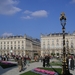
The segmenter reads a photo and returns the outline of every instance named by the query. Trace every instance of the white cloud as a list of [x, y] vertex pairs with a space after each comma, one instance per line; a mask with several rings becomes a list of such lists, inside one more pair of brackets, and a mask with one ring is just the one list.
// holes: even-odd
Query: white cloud
[[24, 12], [24, 13], [26, 16], [22, 18], [27, 19], [31, 19], [35, 17], [35, 18], [42, 17], [47, 17], [48, 16], [48, 12], [44, 10], [40, 10], [32, 12], [32, 11], [27, 10], [25, 11]]
[[75, 3], [75, 0], [71, 0], [70, 3]]
[[38, 10], [40, 11], [36, 11], [31, 14], [32, 16], [37, 17], [47, 17], [48, 14], [47, 11], [43, 10]]
[[26, 17], [22, 17], [20, 18], [27, 19], [32, 19], [32, 17], [28, 16], [24, 16]]
[[73, 3], [75, 3], [75, 0], [72, 0]]
[[16, 13], [20, 11], [21, 11], [21, 9], [15, 6], [18, 4], [18, 1], [14, 0], [0, 0], [0, 14], [7, 15], [11, 15]]
[[31, 14], [32, 12], [28, 10], [24, 11], [25, 14]]
[[13, 34], [12, 33], [8, 33], [6, 32], [1, 35], [3, 36], [5, 37], [6, 36], [13, 36]]

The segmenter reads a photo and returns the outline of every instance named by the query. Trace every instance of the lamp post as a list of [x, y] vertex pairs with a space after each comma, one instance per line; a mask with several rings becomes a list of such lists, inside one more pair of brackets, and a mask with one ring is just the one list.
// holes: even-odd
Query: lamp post
[[63, 60], [62, 64], [63, 62], [62, 67], [62, 75], [71, 75], [69, 71], [67, 62], [66, 61], [66, 55], [65, 42], [65, 29], [66, 21], [66, 17], [64, 12], [62, 12], [60, 18], [61, 25], [62, 27], [63, 39]]
[[69, 47], [69, 43], [68, 38], [66, 42], [67, 44], [67, 54], [66, 52], [67, 56], [66, 62], [67, 64], [66, 65], [67, 67], [66, 68], [69, 75], [71, 75], [69, 69], [69, 63], [68, 65], [69, 61], [69, 54], [70, 56]]
[[67, 44], [67, 56], [68, 58], [70, 54], [69, 49], [69, 43], [68, 38], [66, 42]]

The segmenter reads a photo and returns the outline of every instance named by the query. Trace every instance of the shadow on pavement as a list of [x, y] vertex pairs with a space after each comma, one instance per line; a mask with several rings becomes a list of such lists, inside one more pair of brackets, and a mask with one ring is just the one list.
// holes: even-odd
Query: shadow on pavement
[[22, 71], [24, 71], [28, 68], [26, 67], [22, 69], [24, 70]]
[[19, 66], [16, 66], [4, 69], [0, 66], [0, 75], [2, 75], [7, 72], [10, 71], [10, 70], [15, 68]]

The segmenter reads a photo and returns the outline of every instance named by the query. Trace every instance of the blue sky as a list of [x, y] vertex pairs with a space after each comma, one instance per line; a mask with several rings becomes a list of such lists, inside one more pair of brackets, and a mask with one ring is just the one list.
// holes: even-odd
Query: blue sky
[[66, 28], [66, 32], [68, 32], [73, 33], [71, 32], [75, 31], [75, 25], [74, 27], [75, 23], [75, 0], [0, 0], [0, 36], [4, 36], [8, 35], [6, 36], [15, 35], [22, 35], [27, 34], [27, 35], [32, 37], [35, 38], [40, 38], [41, 32], [42, 34], [57, 33], [62, 32], [62, 27], [60, 23], [59, 17], [60, 17], [61, 12], [65, 12], [65, 14], [67, 18]]

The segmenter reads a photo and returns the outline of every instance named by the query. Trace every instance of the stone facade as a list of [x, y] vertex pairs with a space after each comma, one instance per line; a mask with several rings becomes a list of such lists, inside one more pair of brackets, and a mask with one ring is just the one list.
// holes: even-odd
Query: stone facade
[[39, 55], [39, 57], [41, 53], [40, 52], [41, 48], [40, 44], [40, 40], [39, 39], [35, 39], [26, 35], [22, 36], [14, 36], [4, 37], [0, 37], [0, 55], [8, 54], [12, 55], [10, 54], [17, 55], [22, 55], [20, 56], [25, 55], [30, 55], [28, 56], [33, 57], [35, 55]]
[[[61, 33], [53, 33], [51, 34], [45, 35], [41, 34], [41, 56], [43, 56], [45, 54], [49, 54], [50, 55], [54, 54], [55, 56], [60, 55], [61, 56], [63, 52], [63, 34]], [[66, 54], [68, 50], [70, 54], [75, 54], [75, 32], [71, 33], [73, 34], [67, 33], [65, 33], [65, 44]], [[67, 41], [68, 39], [68, 43], [67, 45]]]

